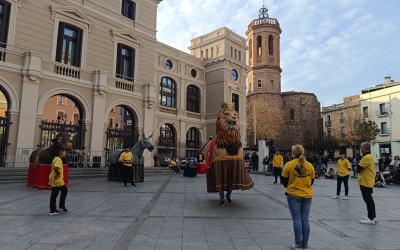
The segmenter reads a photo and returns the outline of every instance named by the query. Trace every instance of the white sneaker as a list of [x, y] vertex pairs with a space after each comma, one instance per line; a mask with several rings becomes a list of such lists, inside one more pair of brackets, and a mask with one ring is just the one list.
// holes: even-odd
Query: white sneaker
[[375, 223], [375, 221], [373, 220], [368, 219], [370, 218], [365, 218], [364, 220], [360, 220], [360, 223], [365, 224], [369, 224], [374, 225]]
[[340, 197], [338, 195], [334, 195], [336, 196], [332, 197], [332, 199], [338, 199]]
[[[377, 218], [376, 217], [372, 220], [375, 222], [378, 222]], [[368, 219], [369, 221], [369, 218], [367, 217], [363, 218], [366, 220]]]
[[348, 200], [348, 196], [344, 196], [343, 199], [344, 200]]
[[302, 247], [294, 243], [291, 243], [289, 246], [290, 249], [298, 250], [302, 250]]

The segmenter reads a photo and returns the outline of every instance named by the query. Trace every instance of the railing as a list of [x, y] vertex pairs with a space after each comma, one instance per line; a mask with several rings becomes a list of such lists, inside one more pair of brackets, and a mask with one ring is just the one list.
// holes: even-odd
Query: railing
[[119, 89], [130, 91], [130, 92], [134, 92], [134, 86], [133, 82], [124, 80], [122, 79], [118, 79], [116, 80], [115, 81], [115, 87]]
[[[66, 159], [68, 163], [68, 167], [80, 168], [97, 167], [108, 167], [110, 164], [110, 151], [86, 151], [76, 150], [72, 149], [67, 152]], [[7, 147], [4, 153], [4, 161], [7, 168], [14, 167], [28, 167], [30, 160], [30, 155], [38, 148], [23, 148]]]
[[0, 48], [0, 61], [5, 62], [6, 56], [6, 51]]
[[277, 24], [277, 20], [275, 19], [266, 18], [262, 18], [260, 19], [254, 20], [254, 25], [265, 24], [263, 23], [270, 24]]
[[332, 125], [331, 121], [325, 121], [325, 126], [328, 126], [326, 127], [331, 126], [332, 126]]
[[80, 79], [80, 69], [78, 68], [73, 67], [68, 65], [60, 64], [56, 64], [54, 67], [54, 73], [60, 75], [70, 77], [77, 79]]

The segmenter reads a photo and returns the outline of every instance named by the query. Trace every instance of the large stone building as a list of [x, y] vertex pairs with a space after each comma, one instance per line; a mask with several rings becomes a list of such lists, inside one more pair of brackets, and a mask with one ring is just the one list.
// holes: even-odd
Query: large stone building
[[400, 127], [400, 82], [392, 80], [391, 77], [385, 77], [384, 83], [372, 86], [372, 87], [361, 90], [360, 101], [360, 111], [364, 119], [369, 119], [375, 122], [380, 130], [380, 132], [372, 143], [372, 147], [371, 152], [377, 162], [379, 158], [385, 158], [387, 157], [392, 158], [396, 155], [400, 155], [400, 129], [396, 129]]
[[[143, 135], [152, 135], [156, 146], [155, 153], [160, 157], [194, 155], [198, 149], [200, 141], [204, 141], [209, 135], [215, 135], [216, 113], [221, 102], [233, 101], [241, 116], [241, 128], [245, 131], [246, 66], [245, 61], [247, 45], [245, 39], [225, 27], [192, 40], [190, 45], [191, 55], [156, 41], [157, 6], [162, 0], [133, 1], [129, 0], [51, 0], [30, 1], [16, 0], [0, 0], [1, 15], [0, 42], [0, 91], [4, 96], [8, 112], [1, 117], [1, 148], [31, 148], [48, 145], [48, 141], [61, 127], [56, 124], [43, 123], [44, 119], [55, 120], [62, 114], [52, 110], [50, 118], [44, 113], [46, 101], [58, 103], [57, 96], [71, 99], [79, 112], [68, 117], [74, 123], [62, 125], [75, 136], [74, 145], [93, 151], [103, 152], [115, 134], [108, 133], [110, 113], [117, 107], [124, 108], [130, 115], [135, 141]], [[153, 154], [145, 153], [146, 166], [152, 164]]]
[[[277, 19], [269, 18], [267, 13], [267, 9], [262, 8], [258, 19], [253, 20], [249, 25], [246, 33], [249, 48], [248, 59], [248, 64], [250, 68], [248, 72], [247, 111], [247, 116], [248, 134], [247, 140], [248, 144], [255, 144], [257, 140], [274, 138], [279, 143], [289, 147], [295, 143], [304, 144], [308, 136], [312, 140], [322, 134], [322, 126], [320, 116], [320, 104], [317, 98], [314, 94], [294, 91], [284, 92], [281, 91], [281, 74], [282, 70], [280, 66], [280, 35], [282, 31]], [[314, 150], [311, 145], [310, 150]]]
[[[350, 139], [346, 137], [346, 132], [353, 130], [354, 120], [362, 120], [360, 109], [360, 98], [358, 95], [356, 95], [343, 98], [343, 103], [338, 104], [334, 104], [326, 107], [322, 107], [322, 111], [321, 113], [323, 121], [323, 130], [324, 134], [328, 136], [332, 136], [336, 138], [340, 144], [341, 151], [345, 151], [347, 156], [351, 156], [359, 154], [359, 149], [356, 148], [356, 152], [354, 152], [354, 147]], [[338, 152], [335, 152], [334, 158], [338, 158], [339, 156]]]

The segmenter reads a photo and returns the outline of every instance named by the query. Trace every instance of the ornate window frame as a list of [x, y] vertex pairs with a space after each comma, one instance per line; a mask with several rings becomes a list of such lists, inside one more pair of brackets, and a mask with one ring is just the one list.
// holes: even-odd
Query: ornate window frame
[[73, 6], [67, 6], [51, 5], [52, 20], [54, 20], [53, 39], [52, 45], [51, 60], [56, 62], [56, 55], [58, 34], [59, 24], [61, 22], [69, 23], [78, 27], [82, 29], [83, 33], [82, 42], [81, 55], [81, 59], [80, 68], [85, 68], [86, 66], [87, 44], [88, 40], [88, 35], [91, 31], [94, 24], [93, 20], [87, 15], [77, 8]]
[[135, 34], [132, 30], [128, 29], [113, 29], [111, 30], [112, 38], [113, 43], [114, 41], [113, 67], [112, 71], [114, 76], [116, 74], [117, 54], [117, 48], [119, 43], [124, 44], [131, 47], [136, 50], [135, 51], [134, 64], [135, 65], [133, 78], [135, 83], [138, 75], [138, 69], [140, 64], [139, 61], [139, 55], [141, 50], [143, 46], [143, 43], [139, 36]]
[[11, 4], [9, 21], [8, 25], [7, 48], [7, 49], [12, 50], [13, 50], [15, 34], [16, 26], [17, 13], [17, 9], [22, 7], [22, 4], [23, 0], [5, 0]]

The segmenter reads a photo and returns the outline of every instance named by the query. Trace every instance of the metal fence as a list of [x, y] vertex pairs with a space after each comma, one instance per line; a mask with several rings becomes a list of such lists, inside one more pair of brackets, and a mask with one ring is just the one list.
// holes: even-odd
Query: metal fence
[[[109, 167], [110, 163], [110, 151], [89, 151], [75, 150], [73, 149], [68, 151], [66, 156], [68, 164], [68, 167], [77, 168], [85, 168], [92, 167], [96, 168], [105, 167]], [[5, 167], [9, 168], [14, 167], [28, 167], [30, 160], [30, 156], [34, 150], [37, 150], [37, 148], [23, 148], [7, 147], [5, 151], [3, 156], [4, 162]]]

